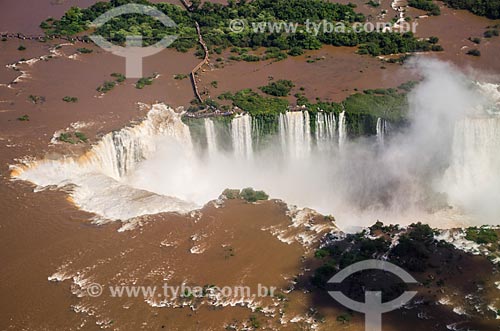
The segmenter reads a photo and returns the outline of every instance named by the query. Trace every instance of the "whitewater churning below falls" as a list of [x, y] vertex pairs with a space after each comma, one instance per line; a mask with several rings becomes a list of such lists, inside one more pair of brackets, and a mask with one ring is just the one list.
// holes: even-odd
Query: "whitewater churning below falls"
[[[259, 126], [249, 115], [236, 116], [224, 129], [215, 125], [216, 119], [201, 119], [203, 126], [202, 134], [204, 142], [201, 147], [194, 144], [190, 127], [182, 122], [181, 115], [164, 104], [157, 104], [152, 107], [144, 121], [138, 125], [107, 134], [85, 154], [77, 158], [69, 157], [58, 160], [42, 160], [26, 165], [13, 167], [13, 177], [30, 181], [37, 185], [39, 190], [53, 185], [70, 189], [72, 201], [82, 209], [96, 214], [99, 220], [127, 220], [138, 216], [163, 212], [189, 212], [216, 198], [226, 188], [254, 187], [264, 189], [275, 197], [303, 205], [302, 197], [308, 194], [307, 204], [313, 205], [315, 200], [327, 200], [328, 194], [323, 197], [311, 192], [325, 192], [328, 188], [324, 179], [328, 178], [327, 164], [338, 150], [346, 133], [345, 120], [342, 127], [333, 113], [318, 113], [314, 115], [317, 129], [311, 133], [310, 113], [306, 112], [287, 112], [279, 116], [278, 132], [269, 139], [267, 146], [258, 142]], [[323, 165], [321, 177], [310, 178], [311, 161], [320, 151], [325, 154], [316, 161]], [[269, 163], [270, 153], [276, 157]]]
[[30, 181], [37, 185], [39, 190], [54, 185], [60, 187], [71, 186], [71, 197], [73, 202], [83, 210], [96, 214], [99, 220], [126, 220], [142, 215], [173, 211], [178, 212], [187, 212], [196, 208], [196, 204], [173, 197], [165, 196], [133, 187], [128, 184], [126, 180], [127, 175], [136, 171], [141, 162], [149, 158], [157, 152], [158, 139], [173, 139], [190, 149], [191, 143], [189, 129], [183, 125], [172, 110], [162, 105], [154, 105], [143, 122], [139, 125], [105, 135], [101, 141], [85, 154], [77, 158], [70, 157], [59, 160], [43, 160], [20, 167], [14, 167], [12, 173], [13, 177]]
[[[489, 216], [499, 215], [500, 183], [500, 117], [494, 112], [479, 111], [475, 104], [457, 100], [465, 108], [474, 109], [473, 113], [454, 113], [453, 117], [433, 116], [444, 105], [426, 96], [422, 105], [410, 98], [411, 107], [430, 109], [428, 114], [418, 112], [411, 127], [392, 132], [388, 123], [382, 119], [376, 121], [373, 136], [351, 139], [347, 127], [348, 114], [299, 111], [280, 114], [274, 129], [264, 128], [266, 124], [246, 114], [237, 116], [229, 121], [217, 118], [196, 119], [196, 124], [185, 124], [178, 113], [163, 104], [154, 105], [141, 124], [108, 134], [86, 154], [78, 158], [66, 158], [59, 160], [42, 160], [28, 165], [13, 167], [12, 177], [30, 181], [41, 189], [54, 185], [68, 189], [75, 204], [105, 220], [127, 220], [138, 216], [166, 212], [187, 213], [218, 197], [224, 189], [251, 187], [264, 190], [271, 196], [299, 206], [313, 208], [322, 213], [334, 215], [341, 226], [369, 225], [379, 219], [386, 222], [403, 223], [421, 221], [442, 227], [463, 225], [467, 222], [495, 223]], [[427, 88], [424, 81], [413, 96], [417, 101]]]

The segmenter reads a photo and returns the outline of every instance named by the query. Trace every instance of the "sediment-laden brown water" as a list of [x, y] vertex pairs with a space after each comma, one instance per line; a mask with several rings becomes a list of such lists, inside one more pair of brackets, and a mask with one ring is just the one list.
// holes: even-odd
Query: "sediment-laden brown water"
[[[55, 189], [34, 193], [34, 186], [25, 182], [11, 180], [9, 166], [27, 157], [42, 158], [58, 158], [63, 155], [83, 153], [103, 135], [142, 118], [147, 111], [136, 103], [164, 102], [174, 107], [187, 106], [194, 97], [189, 80], [174, 80], [174, 74], [188, 73], [199, 61], [191, 52], [184, 54], [168, 50], [145, 60], [145, 74], [160, 73], [153, 85], [139, 91], [129, 79], [102, 97], [96, 90], [114, 72], [124, 72], [124, 61], [93, 46], [85, 45], [95, 51], [91, 54], [78, 54], [76, 50], [81, 44], [72, 45], [58, 40], [46, 42], [13, 40], [0, 41], [0, 293], [0, 330], [94, 330], [101, 328], [124, 330], [220, 330], [230, 325], [241, 328], [252, 323], [252, 315], [264, 327], [283, 330], [306, 330], [317, 324], [321, 329], [362, 330], [363, 316], [356, 313], [348, 325], [335, 320], [346, 311], [323, 293], [318, 294], [319, 298], [301, 291], [286, 292], [293, 280], [318, 263], [312, 257], [317, 240], [306, 247], [294, 236], [308, 228], [290, 228], [292, 221], [283, 202], [273, 201], [251, 204], [238, 200], [227, 201], [218, 209], [210, 202], [199, 214], [187, 215], [164, 214], [140, 218], [140, 223], [129, 231], [119, 232], [121, 224], [114, 223], [98, 226], [91, 224], [92, 215], [80, 211], [69, 201], [66, 193]], [[355, 49], [324, 47], [306, 54], [320, 60], [310, 64], [304, 56], [273, 63], [223, 62], [223, 68], [210, 67], [199, 75], [203, 89], [213, 97], [225, 91], [233, 91], [265, 85], [269, 77], [291, 79], [298, 87], [304, 87], [307, 98], [339, 101], [358, 90], [383, 87], [394, 87], [416, 77], [411, 70], [396, 64], [383, 63], [379, 59], [355, 55]], [[478, 47], [467, 41], [469, 37], [480, 36], [487, 26], [497, 23], [465, 12], [443, 8], [442, 16], [419, 19], [418, 36], [439, 36], [446, 52], [431, 55], [454, 63], [462, 67], [489, 73], [494, 82], [500, 70], [497, 55], [500, 49], [500, 38], [485, 40]], [[247, 285], [254, 289], [259, 284], [277, 287], [284, 296], [277, 299], [263, 298], [260, 303], [245, 301], [244, 306], [222, 307], [195, 302], [183, 308], [156, 307], [162, 302], [136, 298], [111, 298], [106, 285], [162, 285], [166, 282], [175, 285]], [[40, 33], [39, 22], [50, 16], [59, 17], [72, 5], [87, 6], [95, 1], [6, 1], [1, 1], [0, 32]], [[384, 330], [402, 330], [414, 325], [436, 331], [435, 319], [443, 319], [450, 323], [468, 319], [445, 309], [431, 305], [425, 309], [434, 319], [419, 319], [420, 308], [398, 311], [386, 316]], [[498, 299], [492, 267], [486, 259], [466, 257], [457, 268], [461, 280], [451, 282], [446, 291], [476, 290], [467, 279], [484, 280], [490, 300]], [[51, 143], [54, 133], [73, 126], [89, 137], [90, 143], [73, 146]], [[88, 283], [99, 283], [105, 290], [99, 298], [92, 298], [85, 294]], [[499, 327], [495, 321], [474, 321], [472, 325], [481, 330], [493, 330]], [[438, 300], [442, 290], [438, 288], [425, 288], [427, 299]], [[472, 47], [481, 49], [481, 58], [464, 55]], [[78, 96], [78, 104], [62, 102], [64, 96]], [[7, 67], [23, 59], [27, 60], [42, 57], [39, 61]], [[30, 95], [43, 97], [37, 104], [30, 101]], [[365, 13], [374, 13], [371, 9], [356, 1]], [[291, 243], [281, 240], [277, 233], [284, 233]], [[26, 122], [15, 120], [25, 114], [30, 118]], [[408, 13], [414, 17], [423, 13], [412, 9]], [[219, 81], [217, 89], [210, 85], [211, 81]], [[25, 52], [17, 50], [20, 45], [26, 46]], [[257, 307], [275, 309], [268, 312]], [[384, 0], [383, 8], [390, 7]], [[310, 308], [319, 309], [320, 315]]]

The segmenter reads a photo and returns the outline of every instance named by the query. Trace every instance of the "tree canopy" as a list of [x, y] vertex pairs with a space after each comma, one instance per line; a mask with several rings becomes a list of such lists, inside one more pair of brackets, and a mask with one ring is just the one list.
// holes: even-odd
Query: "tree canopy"
[[[210, 50], [214, 51], [229, 47], [252, 48], [265, 47], [288, 51], [293, 55], [301, 54], [300, 50], [319, 49], [322, 45], [347, 46], [360, 46], [360, 54], [382, 55], [421, 51], [429, 51], [433, 49], [428, 41], [418, 39], [410, 33], [405, 34], [386, 32], [356, 33], [352, 31], [327, 33], [323, 31], [316, 35], [302, 30], [295, 33], [260, 31], [255, 31], [248, 23], [239, 34], [231, 30], [229, 21], [239, 19], [245, 22], [295, 22], [303, 25], [307, 20], [316, 21], [343, 22], [348, 26], [354, 22], [365, 22], [365, 15], [355, 12], [352, 6], [320, 0], [280, 0], [230, 1], [225, 5], [205, 1], [202, 5], [196, 4], [189, 12], [181, 7], [167, 3], [151, 3], [145, 0], [113, 0], [109, 2], [99, 2], [86, 9], [71, 7], [60, 20], [48, 19], [41, 24], [47, 35], [73, 35], [90, 31], [90, 23], [110, 9], [128, 3], [138, 3], [153, 6], [168, 16], [177, 24], [177, 28], [168, 28], [152, 17], [139, 14], [127, 14], [112, 19], [102, 26], [97, 28], [96, 33], [117, 44], [124, 44], [127, 35], [142, 35], [144, 44], [152, 45], [167, 35], [177, 34], [179, 38], [171, 45], [180, 51], [186, 51], [196, 46], [198, 40], [194, 22], [198, 21], [205, 41]], [[268, 56], [263, 59], [274, 58], [279, 60], [286, 57], [286, 53], [273, 52], [274, 56]], [[261, 60], [249, 54], [238, 58], [247, 61]]]
[[500, 0], [442, 0], [451, 7], [457, 9], [465, 9], [477, 15], [487, 17], [491, 19], [500, 19]]

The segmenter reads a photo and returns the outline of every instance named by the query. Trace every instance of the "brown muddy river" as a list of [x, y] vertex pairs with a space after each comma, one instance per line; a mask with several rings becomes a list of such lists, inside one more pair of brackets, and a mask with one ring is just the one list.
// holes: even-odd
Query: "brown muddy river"
[[[169, 49], [146, 60], [144, 70], [146, 74], [160, 73], [153, 85], [143, 90], [136, 89], [131, 81], [125, 81], [103, 97], [94, 89], [110, 78], [110, 73], [123, 71], [125, 61], [91, 46], [95, 53], [75, 55], [78, 44], [53, 49], [64, 40], [47, 42], [9, 40], [0, 43], [0, 261], [0, 330], [219, 330], [232, 326], [240, 330], [258, 320], [262, 328], [278, 330], [308, 330], [316, 326], [326, 330], [362, 330], [364, 318], [362, 314], [354, 314], [350, 323], [344, 325], [336, 319], [347, 311], [322, 293], [317, 297], [301, 291], [288, 292], [292, 284], [318, 262], [311, 262], [320, 235], [336, 226], [316, 213], [303, 218], [287, 214], [287, 204], [277, 200], [251, 204], [238, 200], [228, 200], [221, 207], [210, 202], [198, 212], [185, 215], [169, 213], [140, 217], [130, 230], [119, 231], [123, 224], [115, 222], [97, 226], [90, 221], [95, 215], [79, 210], [63, 190], [51, 188], [36, 193], [31, 183], [11, 180], [9, 167], [29, 158], [56, 160], [65, 155], [80, 155], [106, 134], [138, 121], [146, 116], [147, 110], [136, 103], [153, 104], [161, 101], [173, 107], [187, 106], [194, 97], [189, 80], [174, 80], [173, 75], [189, 72], [200, 61], [192, 53], [182, 54]], [[224, 61], [223, 68], [210, 67], [200, 74], [201, 86], [210, 95], [265, 85], [269, 77], [294, 80], [296, 86], [291, 95], [303, 87], [307, 98], [339, 101], [358, 90], [395, 86], [420, 76], [411, 69], [354, 53], [355, 49], [324, 47], [306, 54], [322, 60], [310, 64], [304, 56], [273, 63], [267, 62], [251, 63]], [[478, 46], [483, 55], [476, 59], [464, 54], [473, 46], [467, 39], [472, 36], [480, 36], [486, 27], [496, 22], [477, 17], [463, 11], [452, 11], [444, 8], [442, 16], [419, 19], [418, 36], [438, 35], [446, 52], [431, 56], [448, 61], [475, 74], [487, 72], [491, 82], [498, 83], [500, 39], [487, 40]], [[248, 298], [211, 302], [185, 297], [163, 302], [161, 297], [116, 298], [111, 296], [109, 286], [119, 285], [162, 286], [166, 283], [173, 286], [190, 285], [248, 286], [254, 291], [260, 285], [276, 287], [281, 295], [277, 298]], [[89, 6], [93, 0], [0, 0], [0, 32], [40, 33], [39, 23], [48, 17], [59, 17], [71, 6]], [[467, 319], [452, 311], [453, 307], [442, 309], [431, 304], [427, 307], [394, 312], [386, 316], [384, 330], [403, 330], [415, 324], [426, 330], [444, 330], [444, 324], [461, 323]], [[491, 264], [477, 258], [467, 257], [461, 266], [464, 278], [487, 279], [488, 290], [493, 284]], [[71, 146], [50, 143], [56, 131], [78, 127], [89, 137], [90, 143]], [[494, 330], [498, 328], [496, 320], [474, 320], [469, 325], [480, 330]], [[19, 64], [18, 71], [5, 67], [23, 58], [30, 59], [50, 54], [54, 57], [31, 64]], [[442, 289], [430, 287], [423, 290], [427, 299], [436, 301], [440, 298]], [[446, 293], [459, 292], [471, 285], [462, 280], [451, 283]], [[99, 284], [104, 291], [97, 297], [88, 296], [90, 284]], [[71, 105], [60, 100], [67, 95], [79, 97], [79, 103]], [[29, 101], [29, 95], [43, 96], [45, 101], [36, 105]], [[367, 13], [374, 12], [362, 1], [355, 1]], [[421, 319], [422, 310], [432, 315], [434, 319]], [[16, 121], [23, 114], [29, 115], [30, 122]], [[412, 17], [423, 14], [417, 10], [408, 10]], [[327, 224], [317, 232], [311, 228], [318, 224]], [[311, 307], [319, 307], [320, 315], [311, 313]], [[498, 292], [491, 292], [491, 300], [498, 299]], [[217, 89], [210, 85], [211, 80], [219, 82]], [[18, 51], [19, 44], [27, 47], [25, 52]], [[389, 2], [384, 1], [383, 8], [389, 8]]]

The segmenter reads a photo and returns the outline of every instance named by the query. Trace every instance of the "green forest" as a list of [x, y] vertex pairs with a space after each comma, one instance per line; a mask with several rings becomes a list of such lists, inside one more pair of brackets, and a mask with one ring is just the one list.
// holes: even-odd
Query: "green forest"
[[465, 9], [477, 15], [487, 17], [491, 19], [500, 19], [500, 0], [443, 0], [446, 4], [453, 8], [458, 9]]
[[[416, 82], [410, 81], [396, 88], [368, 90], [350, 96], [340, 103], [320, 101], [312, 102], [306, 101], [302, 103], [311, 115], [321, 112], [338, 114], [345, 110], [349, 135], [353, 137], [375, 134], [377, 118], [381, 118], [387, 120], [396, 126], [406, 125], [408, 109], [407, 93], [415, 86]], [[227, 92], [220, 95], [218, 99], [231, 101], [233, 107], [237, 107], [251, 115], [258, 122], [263, 134], [271, 134], [276, 132], [279, 114], [291, 109], [287, 99], [273, 96], [263, 96], [250, 89], [245, 89], [232, 94]], [[314, 132], [314, 125], [312, 124], [312, 128]], [[267, 86], [275, 86], [271, 84]]]
[[[364, 15], [356, 12], [352, 6], [318, 0], [272, 0], [238, 1], [230, 0], [227, 5], [206, 2], [202, 5], [197, 1], [193, 2], [192, 10], [188, 11], [180, 6], [164, 3], [152, 4], [145, 0], [112, 0], [108, 2], [99, 2], [88, 8], [84, 9], [73, 7], [59, 20], [49, 19], [40, 24], [47, 35], [70, 35], [90, 33], [90, 23], [108, 10], [127, 3], [137, 3], [154, 6], [167, 15], [177, 24], [177, 29], [167, 28], [154, 18], [138, 14], [129, 14], [114, 18], [102, 26], [97, 28], [96, 33], [117, 44], [123, 44], [127, 35], [142, 35], [145, 45], [152, 45], [167, 35], [175, 34], [179, 36], [172, 46], [184, 52], [197, 46], [197, 36], [194, 22], [197, 21], [200, 25], [203, 38], [212, 52], [220, 53], [224, 49], [231, 47], [250, 48], [266, 47], [284, 51], [293, 56], [302, 54], [301, 50], [319, 49], [323, 45], [346, 46], [361, 46], [360, 54], [382, 55], [421, 51], [442, 50], [426, 40], [419, 40], [411, 33], [404, 34], [385, 32], [359, 33], [352, 32], [340, 33], [327, 33], [321, 32], [317, 35], [303, 31], [293, 34], [285, 33], [255, 33], [248, 24], [241, 33], [231, 32], [229, 25], [230, 20], [241, 19], [247, 22], [280, 22], [285, 21], [303, 24], [306, 20], [315, 21], [343, 22], [349, 24], [366, 21]], [[241, 59], [251, 61], [258, 60], [255, 56], [247, 55]], [[281, 59], [286, 56], [277, 57]]]
[[427, 11], [429, 15], [432, 15], [437, 16], [441, 14], [439, 6], [431, 0], [408, 0], [408, 5], [415, 8]]

